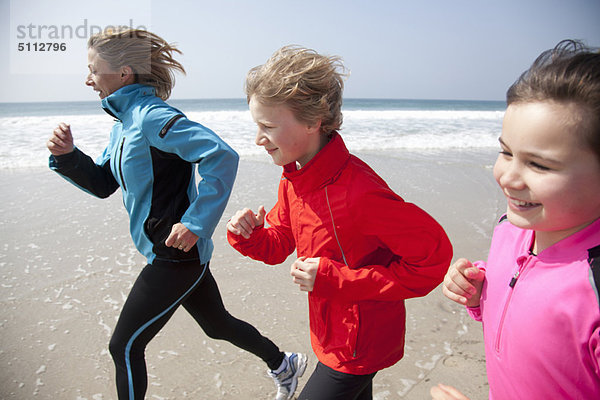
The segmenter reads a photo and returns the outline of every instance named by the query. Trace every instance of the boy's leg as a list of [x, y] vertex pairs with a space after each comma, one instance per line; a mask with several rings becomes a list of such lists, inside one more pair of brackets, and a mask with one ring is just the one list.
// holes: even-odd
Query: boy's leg
[[336, 371], [319, 362], [313, 373], [299, 396], [297, 400], [368, 400], [372, 399], [372, 382], [376, 373], [365, 375], [352, 375]]

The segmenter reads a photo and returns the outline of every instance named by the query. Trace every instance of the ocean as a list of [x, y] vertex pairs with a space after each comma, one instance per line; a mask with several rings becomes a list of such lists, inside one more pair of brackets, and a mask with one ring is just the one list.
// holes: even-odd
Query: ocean
[[[418, 100], [384, 99], [345, 99], [343, 109], [344, 120], [341, 133], [351, 152], [380, 152], [411, 151], [424, 153], [497, 148], [505, 106], [505, 102], [497, 101]], [[49, 154], [45, 144], [52, 131], [59, 122], [70, 123], [76, 146], [93, 158], [99, 156], [107, 143], [113, 119], [102, 110], [99, 101], [86, 102], [0, 103], [0, 128], [4, 144], [0, 150], [0, 169], [14, 169], [46, 167]], [[265, 156], [264, 150], [254, 144], [255, 127], [244, 99], [200, 99], [196, 100], [170, 100], [169, 103], [183, 111], [189, 118], [208, 127], [217, 133], [243, 157], [256, 157]]]

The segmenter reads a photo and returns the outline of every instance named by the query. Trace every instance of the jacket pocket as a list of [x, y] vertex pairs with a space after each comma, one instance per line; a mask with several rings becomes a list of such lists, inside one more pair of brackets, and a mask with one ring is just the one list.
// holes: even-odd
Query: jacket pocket
[[155, 247], [158, 245], [164, 245], [164, 243], [171, 231], [171, 229], [174, 223], [171, 218], [164, 218], [150, 217], [144, 225], [144, 229], [146, 234]]
[[119, 175], [121, 182], [121, 186], [124, 191], [127, 191], [126, 185], [123, 172], [123, 153], [124, 149], [125, 137], [123, 137], [120, 145], [119, 152], [119, 156], [117, 161], [118, 165], [116, 166], [118, 170]]
[[353, 317], [355, 322], [349, 338], [350, 349], [352, 353], [352, 358], [356, 358], [359, 356], [358, 352], [360, 324], [361, 324], [360, 317], [360, 309], [358, 304], [354, 304], [352, 307]]
[[318, 298], [311, 296], [310, 321], [311, 330], [316, 337], [320, 345], [325, 353], [335, 353], [340, 360], [350, 360], [357, 357], [358, 334], [360, 326], [359, 309], [359, 304], [343, 303], [339, 303], [323, 298]]

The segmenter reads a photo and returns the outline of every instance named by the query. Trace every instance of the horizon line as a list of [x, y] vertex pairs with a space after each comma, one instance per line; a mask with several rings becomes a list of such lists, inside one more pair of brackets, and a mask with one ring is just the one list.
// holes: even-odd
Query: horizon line
[[[464, 102], [505, 102], [505, 99], [492, 100], [490, 99], [460, 99], [438, 98], [406, 98], [384, 97], [348, 97], [343, 100], [389, 100], [412, 101], [441, 101]], [[63, 103], [99, 103], [99, 100], [41, 100], [36, 100], [32, 101], [19, 101], [15, 102], [5, 101], [0, 101], [0, 105], [15, 104], [20, 104]], [[245, 101], [244, 97], [210, 97], [202, 98], [170, 98], [165, 102], [174, 101], [193, 101], [204, 100], [208, 101], [221, 100], [238, 100]]]

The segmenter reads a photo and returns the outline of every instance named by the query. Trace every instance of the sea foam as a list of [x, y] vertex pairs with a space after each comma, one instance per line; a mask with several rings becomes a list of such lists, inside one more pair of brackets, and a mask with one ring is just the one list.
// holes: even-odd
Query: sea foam
[[[504, 110], [458, 109], [426, 109], [345, 109], [341, 133], [350, 151], [383, 151], [406, 150], [422, 151], [428, 150], [476, 149], [497, 147], [497, 139], [500, 133]], [[46, 115], [30, 115], [12, 116], [4, 114], [0, 119], [0, 129], [4, 145], [0, 149], [0, 169], [12, 169], [47, 166], [49, 153], [46, 147], [46, 142], [57, 125], [61, 122], [70, 124], [76, 146], [95, 159], [101, 154], [108, 141], [109, 135], [114, 119], [105, 113], [85, 114], [71, 114], [67, 108], [63, 115], [57, 109]], [[209, 127], [226, 141], [243, 157], [264, 154], [264, 150], [255, 144], [256, 127], [248, 110], [236, 109], [218, 110], [185, 110], [187, 117]]]

